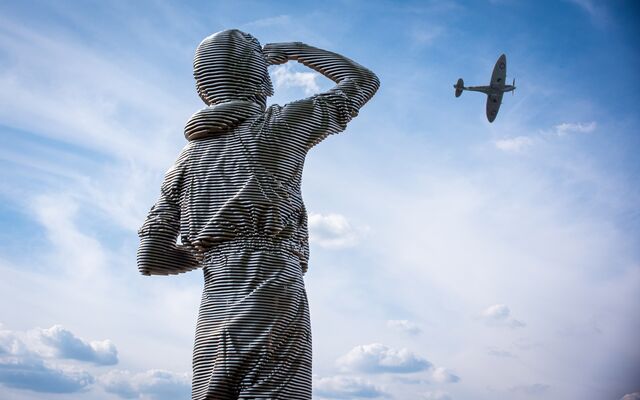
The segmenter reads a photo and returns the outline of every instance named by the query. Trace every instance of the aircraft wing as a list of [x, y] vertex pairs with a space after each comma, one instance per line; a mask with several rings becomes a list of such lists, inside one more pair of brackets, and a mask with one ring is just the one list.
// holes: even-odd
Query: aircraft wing
[[502, 91], [501, 93], [488, 95], [486, 106], [486, 115], [489, 122], [493, 122], [495, 119], [499, 111], [503, 95]]
[[506, 57], [503, 53], [497, 61], [494, 67], [491, 79], [491, 86], [504, 85], [506, 77]]

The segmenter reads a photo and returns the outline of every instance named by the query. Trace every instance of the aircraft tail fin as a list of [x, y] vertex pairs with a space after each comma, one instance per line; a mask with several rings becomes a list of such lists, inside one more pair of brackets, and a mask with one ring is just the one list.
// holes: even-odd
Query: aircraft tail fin
[[516, 90], [515, 83], [515, 78], [513, 78], [513, 80], [512, 87], [513, 85], [512, 95], [516, 94], [515, 93], [515, 88]]
[[460, 78], [454, 86], [455, 90], [455, 96], [458, 97], [462, 94], [464, 87], [464, 82], [462, 78]]

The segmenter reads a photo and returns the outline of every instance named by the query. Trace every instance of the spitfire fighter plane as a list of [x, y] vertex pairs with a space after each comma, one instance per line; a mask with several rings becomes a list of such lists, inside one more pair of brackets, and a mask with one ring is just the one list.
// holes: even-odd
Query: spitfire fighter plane
[[511, 91], [512, 93], [515, 89], [515, 78], [512, 85], [505, 85], [506, 71], [506, 57], [503, 53], [498, 59], [494, 67], [490, 84], [489, 86], [475, 86], [465, 87], [463, 79], [461, 77], [454, 86], [455, 90], [455, 96], [459, 97], [464, 90], [480, 92], [487, 94], [486, 115], [489, 122], [493, 122], [495, 119], [500, 108], [502, 101], [503, 93]]

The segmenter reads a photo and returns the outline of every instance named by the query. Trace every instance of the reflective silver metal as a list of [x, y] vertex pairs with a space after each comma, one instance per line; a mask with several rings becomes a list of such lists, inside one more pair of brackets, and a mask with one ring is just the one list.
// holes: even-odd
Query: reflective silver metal
[[[188, 142], [164, 178], [159, 199], [152, 208], [139, 232], [138, 268], [143, 275], [169, 275], [200, 268], [204, 271], [205, 286], [198, 319], [193, 357], [193, 399], [311, 399], [311, 337], [307, 299], [303, 279], [309, 256], [307, 216], [300, 189], [304, 161], [308, 151], [329, 135], [342, 131], [379, 87], [378, 78], [369, 70], [343, 56], [298, 42], [266, 44], [263, 49], [254, 37], [233, 28], [208, 36], [198, 47], [194, 61], [194, 74], [198, 93], [207, 106], [194, 114], [186, 124], [185, 133]], [[335, 81], [337, 85], [329, 91], [281, 106], [275, 104], [266, 109], [266, 98], [274, 93], [266, 67], [296, 60]]]

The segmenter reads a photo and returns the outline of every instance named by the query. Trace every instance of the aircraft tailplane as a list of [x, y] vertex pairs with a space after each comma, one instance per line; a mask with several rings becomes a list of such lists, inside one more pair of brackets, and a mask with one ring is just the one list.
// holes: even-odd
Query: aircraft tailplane
[[462, 78], [460, 78], [454, 86], [455, 90], [455, 96], [458, 97], [462, 94], [464, 87], [464, 82]]

